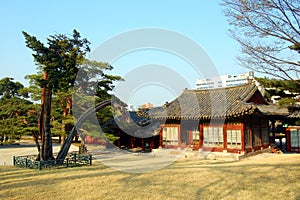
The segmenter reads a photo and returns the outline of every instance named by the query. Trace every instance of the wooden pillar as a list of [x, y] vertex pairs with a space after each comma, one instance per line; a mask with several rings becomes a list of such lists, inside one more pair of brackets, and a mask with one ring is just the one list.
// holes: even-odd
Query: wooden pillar
[[203, 134], [203, 122], [200, 121], [199, 128], [199, 148], [202, 148], [203, 146], [203, 139], [204, 141]]
[[154, 150], [154, 141], [155, 137], [151, 137], [150, 142], [150, 148], [151, 152], [153, 148]]
[[180, 147], [182, 142], [181, 141], [181, 129], [179, 124], [178, 129], [178, 146]]
[[241, 141], [242, 139], [241, 144], [241, 151], [244, 151], [245, 153], [245, 130], [244, 119], [241, 123]]
[[253, 129], [252, 124], [252, 120], [253, 119], [249, 118], [249, 135], [250, 145], [248, 146], [252, 146], [251, 147], [252, 152], [254, 147], [253, 140], [253, 131], [252, 127]]
[[137, 147], [136, 146], [135, 142], [136, 144], [136, 138], [135, 137], [131, 138], [133, 139], [133, 148]]
[[159, 141], [159, 146], [162, 147], [163, 147], [162, 135], [163, 131], [163, 127], [161, 127], [160, 132], [159, 138], [160, 136]]
[[282, 137], [280, 137], [280, 148], [282, 148]]
[[286, 147], [288, 152], [291, 152], [291, 141], [290, 128], [287, 128], [286, 133]]
[[275, 136], [276, 132], [275, 121], [273, 118], [271, 121], [272, 132], [272, 136], [270, 138], [270, 142], [275, 143]]
[[262, 136], [262, 122], [263, 121], [259, 120], [259, 125], [260, 139], [260, 147], [264, 146], [263, 145]]
[[130, 136], [130, 148], [134, 148], [134, 137]]
[[253, 132], [251, 128], [249, 130], [249, 138], [250, 144], [248, 145], [252, 148], [250, 149], [253, 150]]
[[[188, 131], [188, 137], [187, 135], [188, 139], [188, 147], [191, 147], [193, 144], [193, 131]], [[199, 136], [199, 138], [200, 138], [200, 137]]]
[[227, 149], [227, 124], [228, 123], [224, 122], [223, 127], [223, 145], [224, 149], [228, 150]]

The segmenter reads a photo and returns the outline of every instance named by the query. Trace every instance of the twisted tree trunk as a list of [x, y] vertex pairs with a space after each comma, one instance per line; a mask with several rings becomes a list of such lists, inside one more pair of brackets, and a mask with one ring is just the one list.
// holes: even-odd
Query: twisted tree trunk
[[66, 157], [72, 142], [75, 136], [78, 132], [77, 131], [81, 126], [87, 117], [96, 112], [111, 104], [111, 100], [105, 100], [98, 104], [94, 107], [90, 108], [83, 113], [78, 119], [76, 123], [72, 129], [70, 133], [67, 137], [65, 141], [62, 146], [61, 150], [60, 150], [56, 159], [57, 159], [57, 162], [62, 163], [65, 158]]

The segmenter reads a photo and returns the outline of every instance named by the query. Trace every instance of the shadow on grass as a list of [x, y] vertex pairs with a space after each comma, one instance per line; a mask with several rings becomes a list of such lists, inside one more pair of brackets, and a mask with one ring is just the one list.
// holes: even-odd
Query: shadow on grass
[[[2, 189], [16, 188], [20, 189], [28, 185], [32, 185], [34, 187], [44, 185], [48, 186], [57, 185], [66, 180], [76, 183], [87, 183], [91, 178], [100, 190], [101, 185], [106, 185], [105, 192], [108, 193], [113, 190], [116, 193], [122, 192], [124, 199], [126, 199], [126, 194], [132, 193], [136, 193], [137, 197], [146, 198], [166, 197], [170, 199], [252, 199], [259, 199], [268, 197], [267, 199], [283, 197], [290, 199], [295, 197], [299, 197], [300, 184], [296, 184], [300, 178], [299, 169], [299, 163], [287, 163], [269, 164], [228, 162], [200, 160], [179, 160], [162, 169], [146, 173], [127, 173], [117, 171], [105, 166], [98, 161], [91, 166], [57, 169], [42, 170], [42, 171], [9, 167], [0, 167], [0, 183]], [[117, 185], [117, 188], [112, 188]], [[76, 185], [71, 187], [78, 187]]]

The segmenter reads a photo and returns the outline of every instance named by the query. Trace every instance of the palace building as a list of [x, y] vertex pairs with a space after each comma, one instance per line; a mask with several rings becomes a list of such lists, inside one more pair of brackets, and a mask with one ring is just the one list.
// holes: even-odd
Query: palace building
[[255, 84], [251, 83], [237, 86], [216, 89], [196, 90], [184, 90], [181, 95], [171, 102], [161, 107], [156, 107], [148, 110], [146, 116], [152, 124], [159, 124], [158, 128], [151, 134], [146, 137], [140, 136], [134, 138], [135, 132], [129, 135], [122, 133], [119, 142], [120, 147], [125, 140], [127, 145], [131, 148], [138, 147], [145, 149], [145, 145], [151, 149], [160, 147], [165, 148], [190, 148], [197, 150], [220, 152], [240, 153], [244, 154], [265, 148], [269, 148], [270, 142], [275, 140], [275, 133], [269, 133], [269, 130], [274, 129], [275, 120], [283, 118], [289, 114], [286, 109], [278, 109], [276, 105], [270, 104], [263, 96], [258, 88]]

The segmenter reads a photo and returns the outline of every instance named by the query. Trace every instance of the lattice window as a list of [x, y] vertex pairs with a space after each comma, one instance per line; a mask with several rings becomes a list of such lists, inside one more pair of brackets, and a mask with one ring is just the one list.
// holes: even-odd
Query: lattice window
[[162, 135], [163, 139], [163, 144], [168, 145], [178, 145], [178, 127], [165, 127], [164, 126]]
[[223, 126], [221, 127], [204, 127], [203, 130], [204, 141], [203, 142], [204, 146], [209, 147], [223, 147]]
[[241, 149], [241, 143], [242, 145], [241, 136], [241, 130], [228, 130], [226, 131], [227, 135], [227, 148]]
[[300, 130], [294, 129], [290, 129], [291, 143], [291, 147], [295, 147], [298, 148], [300, 147], [299, 142], [300, 144]]

